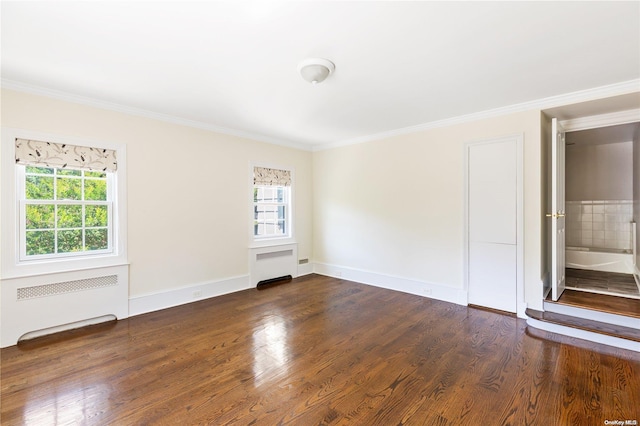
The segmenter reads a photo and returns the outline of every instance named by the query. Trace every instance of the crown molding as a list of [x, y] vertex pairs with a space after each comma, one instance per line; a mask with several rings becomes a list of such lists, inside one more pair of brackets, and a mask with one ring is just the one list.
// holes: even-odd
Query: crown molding
[[96, 108], [142, 117], [184, 126], [251, 140], [307, 151], [311, 150], [310, 145], [289, 141], [285, 141], [258, 134], [220, 126], [208, 123], [187, 119], [143, 109], [82, 96], [62, 91], [42, 87], [6, 79], [0, 80], [0, 87], [7, 89], [46, 97]]
[[98, 108], [152, 119], [237, 137], [305, 151], [319, 151], [380, 140], [403, 135], [476, 121], [536, 109], [542, 110], [610, 97], [640, 92], [640, 79], [636, 79], [604, 86], [569, 93], [454, 117], [388, 131], [330, 143], [310, 145], [291, 141], [285, 141], [258, 134], [187, 119], [133, 107], [118, 104], [28, 84], [6, 79], [1, 79], [0, 86], [4, 88]]
[[569, 93], [511, 105], [431, 122], [422, 124], [355, 138], [333, 143], [314, 145], [312, 151], [317, 151], [364, 143], [427, 130], [461, 124], [536, 109], [542, 110], [610, 97], [640, 92], [640, 79], [628, 81]]
[[629, 123], [640, 122], [640, 109], [635, 109], [629, 110], [605, 114], [570, 119], [561, 121], [561, 123], [565, 131], [571, 131], [584, 130]]

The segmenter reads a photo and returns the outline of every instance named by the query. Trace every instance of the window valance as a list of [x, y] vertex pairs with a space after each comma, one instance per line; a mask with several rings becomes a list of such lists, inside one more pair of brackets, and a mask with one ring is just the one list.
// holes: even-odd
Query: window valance
[[254, 185], [279, 186], [291, 186], [291, 171], [287, 170], [276, 169], [263, 167], [254, 167]]
[[15, 143], [15, 160], [17, 164], [29, 165], [33, 166], [59, 168], [66, 168], [80, 170], [114, 172], [117, 170], [116, 150], [79, 146], [41, 141], [22, 139], [16, 138]]

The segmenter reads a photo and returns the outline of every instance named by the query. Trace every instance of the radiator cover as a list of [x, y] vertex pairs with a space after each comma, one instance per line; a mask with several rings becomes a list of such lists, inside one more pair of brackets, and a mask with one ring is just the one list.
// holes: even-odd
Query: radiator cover
[[292, 243], [290, 244], [275, 245], [256, 247], [250, 248], [249, 253], [251, 277], [251, 282], [254, 287], [258, 282], [286, 276], [297, 277], [297, 264], [298, 266], [297, 244]]
[[128, 265], [117, 266], [9, 279], [3, 279], [1, 283], [2, 290], [0, 320], [1, 334], [0, 347], [15, 345], [22, 336], [28, 333], [47, 334], [47, 328], [57, 331], [67, 328], [74, 328], [74, 324], [107, 316], [114, 316], [119, 319], [128, 318]]

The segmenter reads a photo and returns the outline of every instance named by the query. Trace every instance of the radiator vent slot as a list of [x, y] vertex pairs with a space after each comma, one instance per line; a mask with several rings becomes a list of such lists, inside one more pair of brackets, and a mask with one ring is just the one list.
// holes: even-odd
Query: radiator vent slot
[[274, 258], [293, 256], [293, 250], [283, 250], [281, 251], [276, 251], [263, 253], [259, 253], [255, 256], [257, 260], [262, 260]]
[[285, 276], [279, 277], [263, 280], [257, 283], [257, 287], [259, 288], [267, 286], [273, 284], [275, 284], [287, 282], [292, 280], [292, 276], [291, 275], [287, 275]]
[[56, 283], [22, 288], [17, 288], [17, 300], [23, 300], [36, 298], [81, 291], [118, 285], [118, 275], [109, 275], [107, 276], [97, 277]]

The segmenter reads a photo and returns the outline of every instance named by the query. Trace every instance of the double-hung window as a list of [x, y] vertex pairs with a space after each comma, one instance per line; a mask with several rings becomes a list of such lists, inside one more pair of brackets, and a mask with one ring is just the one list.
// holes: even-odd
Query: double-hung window
[[16, 139], [16, 162], [18, 182], [19, 220], [19, 257], [22, 261], [113, 253], [114, 248], [114, 176], [116, 169], [115, 151], [28, 140]]
[[291, 215], [291, 171], [287, 170], [259, 167], [254, 167], [253, 206], [253, 229], [254, 239], [262, 239], [291, 237], [291, 228], [292, 224]]

